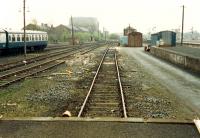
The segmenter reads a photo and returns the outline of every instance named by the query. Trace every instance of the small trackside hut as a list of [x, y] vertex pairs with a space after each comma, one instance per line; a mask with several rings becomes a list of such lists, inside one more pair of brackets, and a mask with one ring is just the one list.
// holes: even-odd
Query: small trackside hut
[[172, 31], [160, 31], [160, 32], [153, 34], [151, 34], [151, 45], [154, 46], [167, 47], [176, 46], [176, 33]]
[[142, 41], [143, 41], [142, 37], [142, 33], [138, 32], [131, 32], [133, 33], [129, 33], [128, 36], [128, 46], [131, 47], [142, 47]]
[[137, 30], [129, 25], [129, 26], [124, 29], [123, 32], [123, 36], [120, 37], [120, 45], [130, 47], [142, 47], [143, 43], [142, 33], [138, 32], [137, 31]]

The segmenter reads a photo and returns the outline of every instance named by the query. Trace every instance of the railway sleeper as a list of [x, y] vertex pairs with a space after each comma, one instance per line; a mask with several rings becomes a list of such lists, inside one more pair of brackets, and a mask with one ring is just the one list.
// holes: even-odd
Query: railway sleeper
[[111, 80], [107, 79], [103, 80], [98, 80], [94, 83], [100, 83], [105, 86], [117, 84], [115, 83], [118, 83], [118, 80], [116, 79]]
[[111, 99], [117, 97], [118, 97], [118, 96], [117, 92], [116, 94], [110, 93], [105, 94], [99, 93], [95, 93], [91, 95], [93, 98], [96, 97], [109, 97]]
[[99, 116], [104, 117], [102, 116], [106, 117], [108, 116], [111, 117], [121, 117], [122, 115], [121, 111], [112, 109], [110, 110], [99, 110], [87, 111], [89, 112], [85, 113], [85, 116], [92, 116], [101, 117]]
[[110, 92], [110, 88], [112, 92], [117, 92], [118, 91], [118, 87], [113, 85], [114, 86], [108, 86], [104, 85], [100, 86], [101, 85], [96, 85], [92, 88], [96, 89], [94, 90], [98, 92], [99, 91], [108, 91], [109, 90]]
[[119, 106], [119, 102], [111, 102], [107, 103], [103, 102], [96, 103], [98, 102], [92, 103], [90, 101], [90, 105], [100, 106], [104, 107], [102, 106]]
[[91, 101], [114, 101], [118, 100], [119, 102], [119, 98], [117, 97], [111, 97], [113, 98], [107, 97], [92, 97]]
[[109, 95], [114, 94], [114, 95], [118, 94], [118, 88], [112, 88], [114, 89], [110, 88], [105, 89], [99, 88], [98, 88], [91, 94], [100, 94], [107, 95], [108, 94]]
[[114, 85], [110, 85], [106, 86], [102, 84], [95, 84], [93, 88], [96, 90], [97, 88], [101, 89], [105, 87], [107, 88], [111, 88], [116, 89], [118, 88], [118, 86], [113, 84]]
[[97, 99], [92, 99], [91, 102], [103, 102], [107, 103], [112, 102], [118, 102], [120, 100], [118, 98], [112, 99], [99, 99], [95, 98]]
[[120, 114], [121, 110], [120, 112], [119, 108], [90, 108], [88, 112], [89, 113], [93, 112], [97, 112], [98, 114], [98, 112], [106, 114], [109, 113], [110, 114], [115, 113], [113, 114], [117, 113]]

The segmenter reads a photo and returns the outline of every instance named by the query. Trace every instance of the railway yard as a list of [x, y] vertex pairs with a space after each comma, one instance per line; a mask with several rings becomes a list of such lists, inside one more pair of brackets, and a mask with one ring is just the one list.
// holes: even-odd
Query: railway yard
[[[198, 100], [200, 96], [199, 90], [200, 82], [198, 77], [194, 77], [194, 79], [187, 82], [187, 78], [183, 78], [190, 76], [190, 73], [180, 68], [163, 61], [143, 51], [143, 48], [134, 48], [120, 47], [115, 43], [93, 43], [73, 46], [69, 45], [56, 45], [50, 46], [42, 52], [32, 52], [27, 55], [26, 62], [23, 61], [24, 57], [19, 55], [17, 56], [2, 57], [0, 61], [1, 68], [0, 77], [0, 115], [3, 120], [15, 120], [15, 118], [24, 118], [26, 119], [36, 117], [58, 117], [69, 116], [65, 119], [75, 118], [79, 120], [78, 118], [93, 118], [113, 118], [114, 122], [117, 117], [119, 121], [124, 118], [138, 119], [151, 120], [160, 122], [177, 123], [186, 123], [184, 127], [189, 127], [194, 118], [198, 118], [200, 113], [198, 105], [200, 104]], [[188, 132], [186, 136], [191, 135], [195, 137], [197, 133], [192, 131]], [[163, 73], [159, 71], [160, 66], [167, 68], [163, 69]], [[2, 128], [2, 134], [12, 130], [6, 130]], [[192, 89], [188, 91], [183, 91], [189, 87]], [[179, 75], [181, 70], [185, 75]], [[177, 132], [183, 132], [176, 127]], [[173, 50], [180, 50], [177, 48], [170, 48]], [[17, 121], [15, 126], [20, 127]], [[178, 71], [173, 72], [175, 67]], [[198, 50], [195, 51], [198, 57]], [[175, 78], [170, 78], [171, 74]], [[173, 130], [169, 130], [174, 134]], [[180, 91], [184, 92], [181, 95]]]
[[0, 138], [200, 138], [200, 28], [199, 24], [200, 20], [197, 15], [200, 11], [199, 7], [200, 1], [188, 1], [184, 0], [174, 1], [145, 0], [137, 1], [126, 0], [94, 1], [86, 0], [64, 1], [66, 0], [52, 1], [44, 0], [40, 1], [28, 0], [7, 0], [1, 2], [0, 43]]
[[[1, 114], [5, 117], [36, 117], [40, 116], [44, 117], [53, 116], [61, 116], [66, 110], [70, 111], [73, 117], [78, 116], [99, 117], [99, 116], [106, 117], [124, 117], [124, 116], [141, 118], [157, 118], [190, 120], [194, 118], [198, 115], [196, 114], [188, 108], [174, 96], [170, 93], [168, 89], [164, 87], [150, 74], [134, 59], [127, 55], [123, 55], [116, 46], [110, 46], [111, 48], [107, 49], [108, 45], [95, 49], [91, 45], [87, 45], [80, 50], [79, 45], [75, 48], [70, 47], [66, 47], [66, 50], [49, 52], [46, 54], [42, 54], [36, 57], [27, 58], [27, 62], [25, 66], [24, 63], [17, 60], [14, 62], [6, 63], [1, 70], [1, 107]], [[116, 69], [115, 61], [118, 61], [118, 68]], [[102, 67], [97, 68], [102, 60]], [[103, 54], [106, 51], [104, 59], [101, 59]], [[84, 106], [82, 113], [79, 110]], [[96, 73], [96, 79], [92, 79]], [[91, 48], [95, 50], [90, 52]], [[23, 79], [23, 81], [19, 82], [18, 81]], [[84, 105], [81, 104], [85, 101]], [[119, 72], [113, 72], [119, 70]], [[119, 74], [119, 79], [117, 74]]]

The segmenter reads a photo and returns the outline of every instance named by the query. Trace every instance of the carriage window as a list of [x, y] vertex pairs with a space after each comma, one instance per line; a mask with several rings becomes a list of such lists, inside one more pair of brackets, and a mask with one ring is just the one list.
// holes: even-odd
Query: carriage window
[[41, 35], [39, 35], [39, 40], [41, 40]]
[[15, 35], [12, 35], [12, 41], [15, 42], [16, 38], [15, 40]]
[[9, 40], [11, 43], [11, 38], [12, 38], [10, 34], [9, 36]]
[[17, 35], [17, 40], [19, 43], [20, 39], [20, 35]]
[[33, 40], [32, 39], [31, 35], [28, 35], [29, 41]]
[[22, 41], [24, 41], [24, 35], [22, 35]]
[[26, 37], [26, 41], [29, 41], [29, 38], [27, 34]]
[[34, 41], [34, 35], [32, 35], [32, 41]]
[[45, 35], [45, 39], [47, 42], [48, 38], [47, 40], [47, 35]]
[[38, 35], [35, 35], [36, 42], [38, 39]]

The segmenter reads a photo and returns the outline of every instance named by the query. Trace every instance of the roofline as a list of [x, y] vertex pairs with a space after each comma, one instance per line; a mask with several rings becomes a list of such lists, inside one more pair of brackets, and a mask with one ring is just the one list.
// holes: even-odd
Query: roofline
[[172, 32], [176, 33], [174, 31], [166, 30], [162, 31], [161, 31], [158, 33], [163, 32]]
[[[27, 30], [26, 29], [26, 33], [29, 34], [29, 33], [34, 34], [47, 34], [47, 32], [41, 31]], [[23, 34], [25, 32], [21, 31], [6, 31], [9, 33], [18, 33]]]

